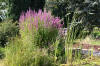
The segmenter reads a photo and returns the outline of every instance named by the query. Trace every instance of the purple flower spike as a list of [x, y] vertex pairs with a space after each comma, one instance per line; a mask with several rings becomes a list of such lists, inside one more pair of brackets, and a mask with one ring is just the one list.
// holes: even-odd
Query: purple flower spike
[[25, 18], [24, 12], [23, 11], [20, 17], [19, 22], [24, 22]]
[[25, 14], [23, 11], [20, 17], [19, 22], [20, 26], [23, 26], [23, 23], [28, 23], [29, 24], [28, 27], [30, 31], [32, 27], [32, 26], [37, 28], [37, 30], [39, 26], [39, 22], [43, 24], [43, 27], [48, 28], [48, 27], [52, 27], [57, 28], [57, 29], [62, 27], [64, 25], [60, 23], [62, 22], [61, 21], [59, 17], [56, 17], [52, 16], [50, 11], [47, 12], [46, 10], [42, 11], [42, 10], [37, 11], [39, 12], [32, 11], [30, 8]]

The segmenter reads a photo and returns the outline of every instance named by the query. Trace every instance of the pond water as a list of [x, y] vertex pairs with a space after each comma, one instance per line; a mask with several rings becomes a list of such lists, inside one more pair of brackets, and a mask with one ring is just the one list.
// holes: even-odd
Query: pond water
[[82, 49], [81, 53], [83, 54], [96, 56], [100, 56], [100, 51], [96, 51], [84, 49]]

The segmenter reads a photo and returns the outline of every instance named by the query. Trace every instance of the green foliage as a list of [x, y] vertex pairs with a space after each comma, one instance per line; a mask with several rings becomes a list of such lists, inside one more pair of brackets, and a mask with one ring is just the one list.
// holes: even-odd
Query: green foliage
[[4, 48], [0, 47], [0, 59], [4, 58], [4, 54], [5, 50]]
[[5, 66], [54, 66], [53, 56], [49, 55], [48, 56], [47, 49], [42, 49], [36, 48], [38, 49], [34, 49], [29, 45], [31, 44], [27, 44], [27, 46], [25, 42], [24, 44], [20, 39], [21, 38], [16, 38], [10, 42], [5, 49], [5, 56], [6, 56], [4, 60], [4, 62]]
[[26, 10], [30, 9], [29, 8], [33, 10], [38, 11], [38, 9], [43, 9], [45, 2], [45, 0], [8, 0], [9, 7], [8, 10], [8, 16], [13, 19], [16, 20], [18, 20], [20, 16], [20, 15], [23, 11], [26, 12]]
[[[23, 28], [25, 29], [25, 31], [22, 30], [20, 30], [20, 32], [23, 42], [26, 42], [26, 43], [33, 44], [34, 46], [37, 46], [42, 48], [50, 46], [53, 42], [55, 42], [56, 39], [58, 35], [58, 30], [56, 28], [51, 28], [50, 26], [49, 28], [44, 28], [45, 27], [40, 25], [38, 26], [38, 30], [35, 27], [34, 30], [28, 30], [28, 27], [27, 26]], [[34, 43], [36, 43], [34, 44]], [[27, 40], [28, 40], [28, 41]], [[26, 41], [27, 41], [27, 42]]]
[[9, 20], [1, 23], [0, 24], [0, 45], [3, 46], [5, 45], [9, 38], [9, 37], [13, 37], [17, 35], [18, 33], [18, 25], [17, 27], [15, 23], [11, 23], [13, 22]]
[[47, 0], [45, 6], [47, 10], [51, 10], [53, 15], [58, 16], [61, 18], [64, 18], [65, 23], [64, 21], [64, 23], [65, 28], [67, 24], [66, 21], [65, 16], [67, 13], [66, 9], [67, 5], [67, 3], [62, 1], [63, 0]]
[[85, 19], [83, 20], [85, 20], [81, 26], [83, 25], [88, 27], [87, 28], [90, 30], [88, 31], [92, 31], [94, 25], [97, 26], [99, 26], [100, 22], [99, 18], [100, 14], [99, 12], [100, 10], [99, 5], [100, 7], [100, 1], [98, 0], [51, 0], [53, 1], [49, 0], [46, 2], [46, 8], [52, 11], [55, 16], [61, 16], [59, 17], [64, 18], [65, 24], [64, 22], [66, 28], [67, 20], [66, 19], [69, 14], [70, 18], [69, 17], [70, 22], [71, 22], [74, 12], [76, 11], [79, 15], [76, 20], [80, 20], [79, 19], [84, 17]]
[[[65, 36], [65, 58], [66, 58], [67, 64], [72, 64], [73, 61], [73, 58], [78, 57], [76, 59], [74, 59], [74, 61], [77, 60], [77, 59], [80, 60], [81, 57], [80, 56], [82, 56], [80, 55], [80, 51], [77, 51], [77, 49], [75, 50], [75, 53], [73, 53], [73, 45], [75, 40], [77, 39], [77, 37], [78, 37], [83, 34], [81, 34], [82, 33], [82, 30], [81, 31], [79, 31], [81, 29], [81, 26], [80, 26], [83, 23], [84, 20], [83, 19], [81, 19], [78, 21], [79, 23], [76, 23], [77, 22], [77, 17], [79, 14], [75, 12], [75, 11], [71, 21], [71, 24], [69, 24], [69, 23], [67, 24], [67, 35]], [[78, 56], [73, 57], [73, 54], [75, 55], [78, 55]], [[68, 19], [68, 22], [70, 22]], [[78, 33], [79, 33], [79, 34]], [[78, 34], [78, 35], [77, 35]], [[77, 52], [77, 53], [76, 52]], [[75, 54], [76, 53], [76, 54]]]
[[92, 36], [94, 39], [100, 39], [100, 28], [95, 27], [93, 31]]
[[4, 0], [3, 2], [0, 2], [0, 22], [7, 18], [7, 4]]
[[7, 0], [0, 0], [0, 2], [5, 2]]
[[[49, 28], [49, 29], [46, 29], [42, 27], [38, 30], [37, 34], [38, 33], [37, 36], [36, 36], [37, 38], [36, 38], [37, 41], [36, 41], [38, 45], [41, 47], [47, 47], [52, 44], [52, 43], [55, 42], [58, 35], [58, 30], [54, 28]], [[40, 40], [39, 38], [41, 38]], [[38, 36], [38, 37], [37, 36]]]

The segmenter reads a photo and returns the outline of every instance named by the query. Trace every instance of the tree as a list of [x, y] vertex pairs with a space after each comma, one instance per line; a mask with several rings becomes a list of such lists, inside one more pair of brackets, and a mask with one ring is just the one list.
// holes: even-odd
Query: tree
[[[66, 21], [67, 23], [66, 18], [68, 15], [70, 18], [70, 22], [71, 22], [73, 15], [74, 12], [76, 11], [79, 15], [80, 16], [76, 18], [79, 19], [83, 17], [85, 17], [85, 20], [83, 24], [81, 25], [85, 25], [86, 27], [86, 25], [91, 26], [100, 26], [100, 20], [99, 19], [100, 15], [99, 17], [100, 13], [100, 4], [99, 0], [53, 0], [52, 2], [55, 4], [53, 5], [51, 7], [50, 3], [51, 4], [50, 2], [52, 1], [50, 0], [49, 0], [46, 2], [47, 4], [48, 5], [50, 5], [50, 6], [48, 6], [47, 7], [47, 9], [50, 9], [53, 13], [55, 16], [60, 16], [58, 17], [64, 18], [65, 22], [64, 20], [65, 24], [65, 28], [66, 26], [67, 28], [66, 23], [67, 25]], [[94, 27], [89, 27], [90, 32], [93, 28]]]

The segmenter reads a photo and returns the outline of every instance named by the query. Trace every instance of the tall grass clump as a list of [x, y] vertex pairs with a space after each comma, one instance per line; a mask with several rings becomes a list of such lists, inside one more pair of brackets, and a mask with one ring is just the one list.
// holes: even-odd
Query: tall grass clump
[[26, 13], [22, 13], [22, 15], [21, 15], [19, 20], [20, 32], [22, 39], [24, 42], [24, 43], [31, 44], [36, 44], [32, 46], [37, 46], [43, 48], [44, 47], [48, 47], [51, 43], [52, 45], [54, 41], [55, 42], [58, 35], [59, 29], [60, 28], [64, 25], [62, 24], [61, 23], [61, 19], [60, 21], [59, 17], [56, 17], [52, 16], [50, 11], [47, 12], [46, 10], [42, 11], [43, 10], [39, 10], [38, 12], [33, 11], [29, 9]]
[[[82, 29], [79, 34], [78, 34], [79, 31], [83, 22], [83, 17], [81, 19], [78, 19], [79, 14], [78, 13], [74, 12], [74, 14], [72, 18], [72, 19], [70, 24], [69, 17], [67, 19], [68, 22], [67, 22], [67, 35], [65, 36], [65, 57], [66, 57], [66, 61], [68, 61], [66, 62], [68, 65], [72, 65], [73, 61], [80, 60], [81, 59], [81, 54], [80, 54], [80, 51], [77, 51], [77, 48], [75, 49], [75, 53], [73, 52], [73, 45], [75, 40], [82, 35]], [[83, 27], [83, 26], [82, 26]], [[78, 35], [77, 35], [78, 34]], [[77, 55], [77, 56], [76, 56]]]
[[14, 40], [10, 41], [8, 45], [6, 46], [5, 51], [5, 58], [3, 60], [4, 64], [3, 62], [4, 66], [54, 66], [54, 59], [52, 58], [55, 58], [51, 55], [48, 55], [47, 49], [42, 49], [36, 48], [38, 49], [33, 50], [31, 46], [30, 48], [30, 45], [26, 45], [26, 47], [20, 38], [14, 38]]

